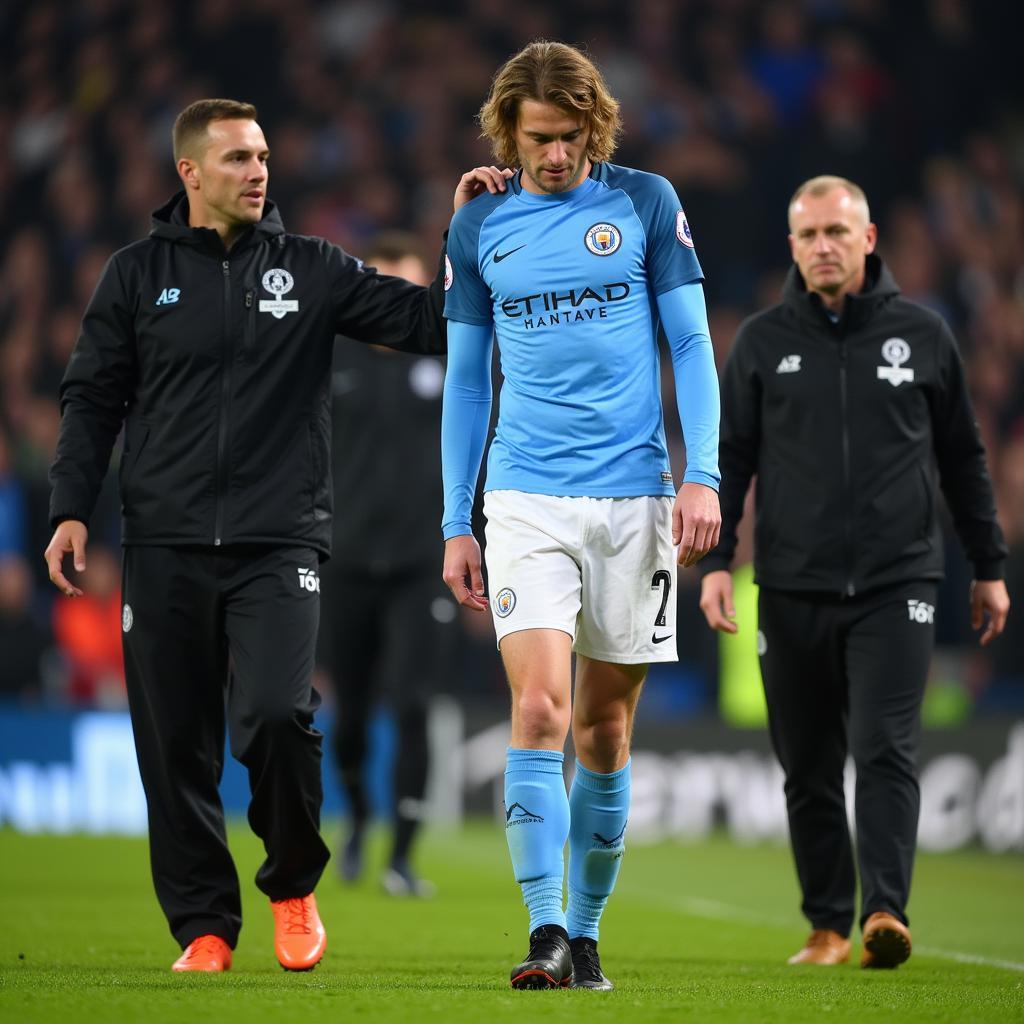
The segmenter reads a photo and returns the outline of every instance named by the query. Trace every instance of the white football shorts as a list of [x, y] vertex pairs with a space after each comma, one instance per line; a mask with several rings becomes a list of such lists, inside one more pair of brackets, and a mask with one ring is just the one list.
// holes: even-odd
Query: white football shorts
[[561, 629], [573, 638], [573, 651], [588, 658], [622, 664], [676, 661], [676, 552], [671, 535], [672, 498], [663, 495], [614, 498], [552, 496], [508, 490], [496, 490], [485, 493], [486, 539], [485, 555], [491, 608], [499, 646], [503, 637], [528, 628]]

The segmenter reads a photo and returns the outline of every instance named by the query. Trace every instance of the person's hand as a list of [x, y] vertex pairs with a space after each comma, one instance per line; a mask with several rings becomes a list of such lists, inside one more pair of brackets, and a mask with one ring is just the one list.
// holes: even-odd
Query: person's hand
[[729, 633], [737, 633], [738, 629], [733, 597], [733, 586], [731, 572], [724, 570], [709, 572], [702, 580], [699, 606], [703, 612], [710, 628]]
[[82, 573], [86, 567], [86, 547], [88, 536], [88, 529], [83, 522], [69, 518], [58, 525], [44, 553], [50, 580], [66, 595], [70, 597], [82, 596], [83, 591], [70, 583], [63, 573], [63, 559], [68, 552], [72, 553], [75, 570]]
[[448, 539], [446, 543], [442, 578], [460, 605], [473, 610], [482, 611], [487, 610], [488, 602], [485, 596], [481, 566], [481, 551], [478, 543], [472, 535], [462, 535]]
[[1010, 607], [1010, 602], [1004, 580], [974, 580], [971, 585], [970, 597], [971, 607], [971, 624], [973, 629], [977, 630], [983, 627], [987, 615], [987, 625], [980, 639], [980, 643], [983, 647], [1003, 632]]
[[697, 483], [683, 483], [675, 499], [672, 516], [672, 532], [673, 544], [679, 546], [678, 563], [685, 567], [692, 566], [717, 545], [721, 526], [721, 517], [718, 494], [713, 488]]
[[499, 170], [495, 165], [477, 167], [465, 173], [460, 180], [454, 195], [454, 210], [456, 211], [485, 191], [495, 194], [506, 191], [506, 180], [512, 177], [514, 172], [509, 169]]

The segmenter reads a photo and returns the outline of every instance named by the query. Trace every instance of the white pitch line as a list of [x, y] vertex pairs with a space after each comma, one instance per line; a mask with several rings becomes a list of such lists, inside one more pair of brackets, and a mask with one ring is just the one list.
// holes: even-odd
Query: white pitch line
[[[661, 896], [656, 897], [652, 894], [643, 894], [644, 901], [694, 916], [745, 924], [756, 924], [774, 927], [791, 927], [794, 923], [791, 918], [763, 914], [719, 901], [697, 898], [680, 898], [666, 900]], [[914, 949], [924, 955], [961, 963], [992, 967], [1015, 972], [1024, 972], [1024, 963], [928, 946], [915, 945]]]
[[926, 955], [969, 964], [995, 967], [1010, 971], [1024, 972], [1024, 963], [1017, 962], [948, 950], [927, 946], [914, 946], [915, 950]]

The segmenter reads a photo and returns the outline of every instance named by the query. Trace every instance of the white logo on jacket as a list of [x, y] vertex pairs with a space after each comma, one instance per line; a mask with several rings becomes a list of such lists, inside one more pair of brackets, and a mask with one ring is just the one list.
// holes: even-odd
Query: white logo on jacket
[[443, 366], [438, 360], [430, 358], [422, 358], [415, 361], [410, 368], [409, 375], [409, 385], [412, 392], [419, 398], [423, 400], [435, 400], [440, 398], [443, 392], [445, 371]]
[[297, 312], [300, 304], [295, 300], [283, 300], [281, 297], [291, 291], [294, 285], [294, 279], [288, 271], [280, 268], [274, 268], [267, 271], [262, 278], [262, 285], [264, 289], [270, 292], [276, 297], [272, 300], [260, 300], [259, 307], [260, 312], [269, 312], [277, 319], [282, 319], [288, 312]]
[[777, 367], [776, 374], [795, 373], [801, 371], [801, 355], [796, 354], [792, 354], [783, 357]]
[[898, 387], [901, 383], [914, 381], [914, 370], [901, 368], [903, 363], [907, 362], [911, 354], [910, 346], [904, 339], [895, 337], [886, 340], [882, 347], [882, 356], [890, 365], [886, 367], [877, 366], [877, 379], [886, 380], [894, 387]]

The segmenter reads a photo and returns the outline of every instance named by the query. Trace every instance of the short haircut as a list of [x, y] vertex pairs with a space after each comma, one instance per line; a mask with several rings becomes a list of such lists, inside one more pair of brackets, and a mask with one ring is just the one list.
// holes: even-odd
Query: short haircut
[[379, 261], [394, 263], [408, 257], [413, 257], [425, 264], [420, 244], [414, 235], [400, 231], [384, 231], [371, 238], [366, 247], [364, 254], [364, 260], [367, 264], [374, 265]]
[[598, 68], [580, 49], [563, 43], [540, 40], [531, 43], [506, 62], [495, 75], [488, 98], [477, 115], [483, 137], [489, 140], [498, 164], [515, 167], [519, 162], [515, 136], [522, 100], [530, 100], [553, 105], [571, 117], [579, 119], [590, 132], [587, 155], [594, 162], [610, 160], [622, 127], [618, 101], [610, 94]]
[[213, 98], [195, 101], [179, 113], [174, 123], [172, 134], [174, 159], [179, 161], [183, 156], [195, 154], [196, 144], [204, 144], [210, 122], [221, 120], [255, 120], [257, 116], [257, 108], [251, 104], [228, 99]]
[[819, 175], [804, 182], [797, 188], [790, 200], [787, 210], [788, 219], [791, 221], [792, 210], [797, 201], [806, 194], [815, 197], [819, 197], [837, 188], [845, 190], [854, 202], [860, 205], [866, 223], [870, 223], [870, 212], [866, 194], [858, 185], [843, 177], [832, 175]]

